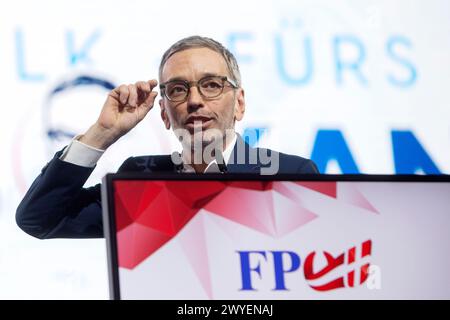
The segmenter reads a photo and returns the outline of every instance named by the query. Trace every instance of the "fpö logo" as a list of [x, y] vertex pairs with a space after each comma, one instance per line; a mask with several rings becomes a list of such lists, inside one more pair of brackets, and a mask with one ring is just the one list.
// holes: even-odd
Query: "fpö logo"
[[[252, 275], [255, 274], [261, 278], [266, 277], [261, 270], [261, 259], [267, 262], [270, 255], [273, 262], [274, 291], [278, 291], [289, 290], [286, 283], [286, 273], [302, 272], [305, 280], [312, 289], [323, 292], [344, 288], [352, 288], [360, 285], [367, 281], [369, 277], [370, 262], [367, 262], [370, 258], [372, 250], [372, 242], [370, 239], [363, 242], [358, 248], [354, 246], [343, 252], [334, 256], [325, 250], [322, 254], [326, 261], [324, 266], [319, 260], [319, 254], [315, 251], [308, 254], [304, 261], [302, 271], [301, 264], [301, 258], [296, 252], [290, 251], [238, 251], [240, 259], [242, 286], [240, 290], [254, 291], [258, 290], [252, 280]], [[258, 258], [258, 263], [252, 263]]]

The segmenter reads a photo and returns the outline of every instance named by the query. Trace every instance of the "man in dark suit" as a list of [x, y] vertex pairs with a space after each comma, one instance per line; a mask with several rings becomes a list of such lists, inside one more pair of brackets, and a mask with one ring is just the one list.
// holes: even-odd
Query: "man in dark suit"
[[[245, 102], [238, 65], [233, 55], [219, 43], [209, 38], [195, 36], [180, 40], [169, 48], [163, 55], [159, 70], [161, 98], [159, 102], [161, 109], [161, 117], [167, 129], [172, 129], [181, 142], [183, 149], [181, 154], [175, 153], [171, 155], [131, 157], [123, 163], [117, 172], [152, 172], [199, 173], [222, 172], [266, 174], [289, 173], [314, 174], [318, 172], [314, 163], [310, 160], [265, 149], [249, 147], [234, 130], [235, 121], [241, 121], [245, 112]], [[118, 86], [110, 92], [96, 122], [83, 134], [75, 137], [68, 146], [56, 154], [33, 183], [17, 209], [16, 220], [20, 228], [38, 238], [90, 238], [103, 236], [100, 189], [100, 185], [88, 188], [83, 186], [104, 151], [122, 136], [132, 129], [143, 119], [153, 106], [157, 93], [153, 90], [157, 84], [156, 80]]]

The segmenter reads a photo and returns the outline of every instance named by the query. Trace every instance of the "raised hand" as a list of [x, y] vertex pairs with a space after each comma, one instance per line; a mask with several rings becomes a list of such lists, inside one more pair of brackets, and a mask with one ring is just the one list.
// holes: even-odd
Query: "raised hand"
[[102, 109], [98, 119], [80, 139], [80, 141], [91, 146], [104, 150], [137, 125], [153, 107], [157, 92], [152, 90], [157, 86], [157, 80], [151, 80], [147, 81], [141, 81], [128, 85], [122, 85], [114, 89], [110, 92]]

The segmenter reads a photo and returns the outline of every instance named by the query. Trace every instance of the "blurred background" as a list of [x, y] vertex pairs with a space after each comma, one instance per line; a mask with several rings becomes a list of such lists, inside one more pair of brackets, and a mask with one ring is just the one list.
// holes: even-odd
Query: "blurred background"
[[[0, 204], [0, 299], [108, 299], [105, 240], [37, 240], [19, 230], [14, 219], [16, 207], [41, 168], [75, 135], [84, 132], [96, 119], [110, 89], [120, 84], [157, 78], [160, 59], [165, 50], [178, 39], [195, 34], [211, 37], [221, 42], [234, 53], [240, 65], [247, 106], [245, 118], [236, 128], [250, 143], [313, 159], [322, 173], [421, 174], [449, 174], [450, 165], [450, 2], [446, 0], [390, 0], [238, 1], [126, 1], [98, 0], [82, 1], [21, 0], [10, 2], [0, 10], [0, 83], [3, 115], [0, 130], [1, 165]], [[114, 172], [129, 155], [169, 153], [180, 148], [172, 134], [164, 129], [157, 105], [141, 123], [106, 152], [86, 185], [97, 184], [106, 172]]]

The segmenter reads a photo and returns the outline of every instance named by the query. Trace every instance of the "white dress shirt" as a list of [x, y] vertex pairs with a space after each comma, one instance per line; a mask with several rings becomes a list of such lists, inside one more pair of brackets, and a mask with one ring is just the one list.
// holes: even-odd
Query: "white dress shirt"
[[[61, 156], [60, 155], [60, 160], [84, 167], [88, 167], [93, 168], [101, 157], [105, 151], [105, 150], [98, 149], [83, 143], [78, 140], [83, 135], [78, 135], [73, 138], [71, 142], [64, 150]], [[228, 164], [231, 154], [235, 146], [237, 140], [237, 136], [238, 135], [234, 134], [232, 140], [228, 145], [223, 152], [223, 158], [226, 165]], [[209, 163], [204, 172], [205, 173], [216, 173], [221, 172], [215, 158], [213, 161]], [[183, 166], [183, 172], [194, 173], [195, 169], [191, 165], [184, 163]]]

